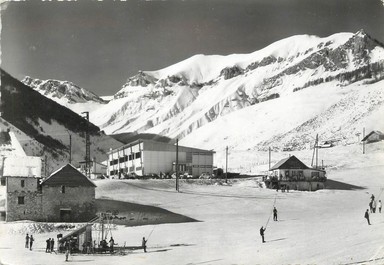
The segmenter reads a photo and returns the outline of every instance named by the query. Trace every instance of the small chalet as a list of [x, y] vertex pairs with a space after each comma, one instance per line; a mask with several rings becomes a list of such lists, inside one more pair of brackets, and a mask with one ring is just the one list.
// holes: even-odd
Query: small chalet
[[96, 212], [95, 207], [95, 184], [71, 165], [67, 164], [53, 173], [43, 181], [30, 170], [16, 174], [10, 167], [10, 173], [6, 173], [7, 186], [6, 207], [6, 221], [26, 220], [39, 221], [49, 221], [54, 222], [61, 221], [65, 222], [67, 221], [76, 222], [87, 221], [93, 218]]
[[41, 184], [41, 189], [43, 196], [43, 210], [45, 218], [51, 221], [73, 221], [77, 222], [84, 221], [88, 221], [94, 217], [96, 213], [95, 208], [95, 184], [70, 164], [67, 164], [53, 173], [45, 180]]
[[380, 131], [373, 131], [371, 132], [362, 139], [362, 142], [371, 143], [379, 141], [384, 140], [384, 134]]
[[269, 184], [270, 188], [282, 188], [298, 190], [304, 190], [313, 191], [321, 189], [324, 189], [326, 179], [325, 174], [326, 174], [325, 170], [317, 168], [311, 168], [307, 166], [295, 156], [291, 156], [281, 160], [273, 166], [270, 170], [272, 173]]

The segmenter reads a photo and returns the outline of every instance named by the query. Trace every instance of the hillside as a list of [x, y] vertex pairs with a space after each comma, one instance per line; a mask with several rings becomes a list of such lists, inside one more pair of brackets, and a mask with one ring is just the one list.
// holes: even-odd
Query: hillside
[[[244, 143], [252, 150], [264, 150], [273, 144], [275, 148], [290, 150], [301, 149], [313, 142], [312, 136], [308, 136], [309, 131], [314, 133], [323, 122], [331, 123], [326, 117], [343, 113], [342, 121], [349, 122], [348, 126], [341, 126], [326, 132], [320, 132], [322, 139], [334, 138], [341, 139], [340, 144], [354, 141], [356, 131], [363, 129], [353, 125], [358, 121], [359, 126], [364, 124], [366, 116], [380, 116], [382, 103], [381, 90], [375, 85], [384, 78], [384, 46], [363, 31], [355, 33], [340, 33], [324, 38], [305, 35], [295, 36], [275, 42], [263, 49], [250, 54], [234, 54], [226, 56], [212, 55], [196, 55], [176, 64], [157, 71], [141, 71], [135, 76], [128, 78], [127, 82], [109, 103], [92, 112], [92, 121], [108, 134], [131, 132], [158, 134], [172, 138], [180, 138], [183, 145], [196, 145], [217, 150], [230, 146], [234, 149], [245, 148]], [[281, 109], [281, 116], [262, 118], [261, 113], [272, 113], [270, 108]], [[243, 132], [249, 140], [245, 142], [237, 136], [230, 137], [228, 132]], [[274, 120], [277, 128], [273, 130], [268, 130], [269, 120]], [[306, 108], [298, 106], [294, 108], [283, 106], [290, 103], [303, 104]], [[295, 129], [300, 135], [296, 140], [291, 137]], [[365, 113], [360, 115], [355, 111], [357, 107]], [[353, 105], [355, 100], [360, 101], [359, 106]], [[262, 136], [258, 133], [259, 127], [264, 132]], [[255, 127], [251, 128], [247, 125], [252, 123]], [[247, 130], [240, 130], [244, 125]], [[322, 103], [316, 103], [318, 98]], [[237, 123], [238, 118], [243, 123]], [[371, 98], [374, 103], [371, 107]]]
[[1, 128], [14, 130], [14, 126], [20, 131], [19, 136], [28, 135], [27, 141], [23, 138], [21, 142], [29, 155], [48, 157], [50, 172], [69, 161], [69, 135], [72, 135], [72, 160], [75, 165], [79, 162], [84, 160], [85, 154], [85, 131], [89, 130], [91, 142], [91, 156], [96, 158], [99, 162], [107, 159], [106, 152], [111, 148], [118, 147], [121, 143], [108, 136], [101, 133], [98, 127], [88, 122], [82, 117], [65, 107], [51, 100], [7, 74], [5, 71], [1, 70], [1, 109], [3, 122]]

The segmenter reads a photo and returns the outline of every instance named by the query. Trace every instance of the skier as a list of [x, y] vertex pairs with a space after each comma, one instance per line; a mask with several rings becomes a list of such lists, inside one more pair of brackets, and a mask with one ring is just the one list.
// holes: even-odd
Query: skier
[[379, 213], [381, 213], [382, 204], [380, 199], [377, 206], [378, 206]]
[[147, 240], [145, 240], [145, 237], [143, 237], [142, 242], [142, 247], [145, 253], [146, 251], [147, 253], [146, 249], [146, 246]]
[[30, 238], [27, 232], [26, 236], [25, 240], [26, 238], [25, 247], [25, 248], [29, 248], [29, 240]]
[[30, 250], [32, 250], [33, 243], [34, 239], [32, 235], [30, 237]]
[[376, 198], [375, 197], [372, 193], [371, 197], [371, 201], [372, 201]]
[[373, 213], [377, 212], [376, 211], [376, 201], [374, 200], [372, 201], [372, 205]]
[[370, 213], [373, 213], [373, 202], [372, 200], [369, 204], [370, 209]]
[[368, 225], [372, 225], [370, 224], [369, 215], [369, 210], [367, 209], [365, 213], [364, 218], [366, 218], [368, 223]]
[[277, 221], [277, 210], [274, 206], [273, 213], [273, 220], [276, 221]]
[[263, 228], [263, 225], [260, 230], [260, 234], [262, 238], [262, 243], [265, 243], [264, 237], [264, 233], [266, 229], [267, 228]]

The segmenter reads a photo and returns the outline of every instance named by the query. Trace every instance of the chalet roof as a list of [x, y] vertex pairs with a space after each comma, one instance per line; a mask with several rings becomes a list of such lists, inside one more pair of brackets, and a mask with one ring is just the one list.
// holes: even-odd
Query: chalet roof
[[361, 141], [366, 141], [372, 134], [376, 134], [382, 137], [384, 137], [384, 135], [381, 131], [375, 130], [377, 131], [373, 131], [371, 132], [362, 139]]
[[274, 165], [270, 170], [283, 169], [308, 169], [309, 167], [307, 166], [296, 157], [293, 155], [289, 157], [281, 160]]
[[45, 180], [42, 183], [42, 185], [55, 186], [73, 186], [71, 187], [83, 186], [96, 187], [96, 185], [84, 175], [75, 168], [70, 164], [67, 164], [54, 172]]

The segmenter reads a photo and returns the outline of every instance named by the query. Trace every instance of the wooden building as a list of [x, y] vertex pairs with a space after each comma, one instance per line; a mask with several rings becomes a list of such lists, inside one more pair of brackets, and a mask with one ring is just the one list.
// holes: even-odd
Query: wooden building
[[380, 131], [373, 131], [371, 132], [362, 139], [362, 142], [369, 143], [371, 143], [379, 141], [384, 140], [384, 134]]
[[270, 170], [272, 174], [269, 179], [270, 187], [275, 188], [279, 187], [294, 190], [304, 190], [313, 191], [325, 188], [326, 174], [325, 170], [318, 168], [311, 168], [307, 166], [295, 156], [291, 156], [281, 160], [273, 166]]

